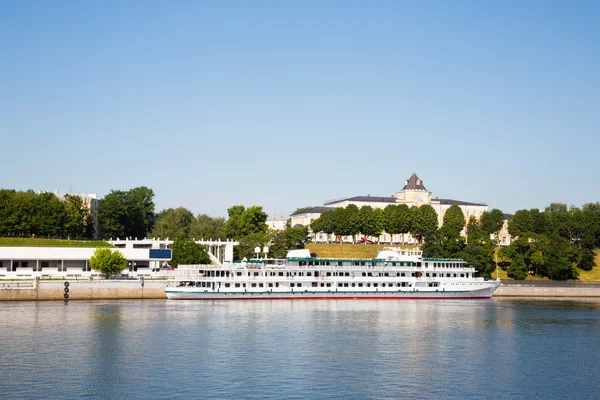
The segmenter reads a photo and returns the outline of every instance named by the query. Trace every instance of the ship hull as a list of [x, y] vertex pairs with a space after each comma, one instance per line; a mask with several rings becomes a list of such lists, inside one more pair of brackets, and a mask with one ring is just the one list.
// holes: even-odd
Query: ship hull
[[357, 292], [346, 291], [330, 292], [313, 292], [309, 291], [301, 292], [218, 292], [199, 290], [196, 288], [166, 288], [166, 294], [169, 299], [178, 300], [364, 300], [392, 300], [415, 299], [487, 299], [491, 298], [498, 285], [491, 285], [483, 288], [465, 291], [447, 291], [443, 290], [435, 291], [421, 291]]

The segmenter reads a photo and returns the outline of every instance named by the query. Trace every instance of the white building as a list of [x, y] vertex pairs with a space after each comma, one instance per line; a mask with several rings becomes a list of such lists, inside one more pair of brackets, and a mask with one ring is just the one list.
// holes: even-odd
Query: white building
[[[209, 240], [199, 239], [201, 240], [192, 239], [197, 243], [207, 248], [212, 263], [216, 264], [220, 264], [233, 261], [233, 247], [239, 244], [239, 242], [228, 240]], [[121, 238], [112, 239], [107, 240], [107, 242], [120, 249], [170, 249], [174, 241], [166, 237], [166, 239], [156, 238], [133, 239], [129, 238], [119, 239]]]
[[[442, 225], [444, 215], [447, 209], [453, 205], [458, 205], [462, 210], [467, 221], [472, 216], [478, 218], [488, 209], [488, 205], [484, 203], [476, 203], [450, 199], [431, 198], [431, 193], [425, 187], [422, 180], [414, 172], [409, 179], [405, 181], [404, 187], [393, 196], [357, 196], [333, 200], [325, 202], [323, 206], [314, 207], [291, 215], [291, 222], [292, 226], [300, 225], [309, 226], [311, 222], [319, 217], [323, 211], [340, 207], [345, 207], [353, 203], [359, 208], [363, 206], [369, 206], [382, 209], [391, 204], [396, 205], [405, 204], [410, 207], [428, 204], [434, 208], [438, 215], [438, 225]], [[416, 241], [409, 235], [391, 235], [384, 232], [379, 238], [380, 243], [413, 243]], [[316, 233], [314, 239], [317, 243], [335, 240], [332, 236], [328, 238], [325, 233]], [[360, 235], [354, 238], [350, 237], [341, 238], [345, 242], [353, 242], [361, 239]]]
[[[90, 270], [89, 261], [97, 248], [44, 247], [0, 247], [0, 279], [47, 277], [53, 277], [74, 278], [78, 277], [87, 278], [102, 275], [98, 272]], [[128, 268], [121, 273], [135, 277], [156, 275], [164, 263], [170, 261], [172, 257], [172, 251], [168, 249], [156, 249], [108, 248], [112, 251], [120, 251], [128, 262]]]
[[274, 230], [285, 230], [286, 228], [287, 218], [281, 215], [276, 215], [272, 217], [270, 217], [267, 219], [266, 223], [269, 229]]

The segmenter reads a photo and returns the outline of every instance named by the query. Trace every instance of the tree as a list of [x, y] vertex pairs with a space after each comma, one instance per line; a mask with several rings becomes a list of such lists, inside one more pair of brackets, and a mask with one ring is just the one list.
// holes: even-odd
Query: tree
[[522, 236], [525, 233], [529, 232], [533, 232], [533, 222], [531, 213], [527, 210], [518, 210], [509, 221], [508, 228], [509, 233], [513, 238]]
[[265, 233], [267, 229], [266, 221], [268, 217], [263, 211], [261, 206], [252, 206], [247, 209], [243, 206], [237, 205], [228, 209], [229, 219], [224, 223], [223, 232], [226, 238], [239, 239], [253, 233]]
[[66, 234], [73, 238], [89, 237], [93, 236], [93, 226], [90, 215], [89, 209], [85, 204], [82, 197], [75, 195], [67, 194], [64, 198], [65, 215], [64, 230]]
[[413, 214], [413, 220], [410, 234], [420, 242], [435, 233], [438, 228], [438, 217], [434, 208], [427, 204], [414, 209]]
[[127, 260], [120, 251], [116, 250], [113, 251], [108, 248], [97, 248], [89, 261], [89, 265], [93, 271], [94, 270], [104, 274], [107, 279], [112, 275], [120, 273], [127, 268]]
[[177, 267], [175, 266], [181, 265], [210, 264], [211, 260], [205, 247], [188, 238], [180, 231], [175, 238], [172, 247], [173, 257], [172, 255], [171, 265]]
[[102, 199], [99, 203], [98, 216], [104, 237], [133, 237], [142, 238], [146, 237], [151, 230], [154, 222], [154, 206], [153, 199], [154, 195], [153, 190], [143, 186], [126, 191], [113, 190]]
[[493, 209], [488, 212], [484, 212], [481, 216], [481, 226], [484, 231], [489, 235], [493, 234], [496, 235], [502, 229], [504, 222], [504, 215], [502, 211], [498, 209]]
[[517, 255], [513, 260], [508, 268], [507, 273], [509, 277], [514, 279], [521, 280], [525, 279], [528, 275], [528, 269], [521, 255]]
[[180, 207], [175, 209], [171, 208], [162, 211], [157, 215], [151, 235], [152, 237], [165, 238], [174, 238], [180, 233], [189, 239], [191, 227], [195, 219], [193, 214], [190, 210]]
[[254, 248], [258, 247], [262, 250], [265, 246], [269, 244], [270, 238], [268, 234], [264, 232], [254, 232], [240, 238], [238, 246], [234, 247], [234, 258], [239, 260], [245, 258], [249, 259], [257, 256], [254, 252]]
[[334, 234], [336, 226], [335, 221], [335, 209], [334, 209], [324, 211], [316, 220], [312, 221], [310, 225], [312, 232], [316, 234], [320, 232], [327, 234], [328, 241], [329, 243], [329, 235]]
[[456, 204], [449, 207], [444, 214], [443, 221], [443, 226], [447, 229], [449, 233], [459, 235], [463, 229], [465, 225], [465, 217], [462, 209]]
[[194, 221], [192, 223], [190, 229], [189, 236], [193, 238], [200, 239], [214, 239], [226, 237], [223, 234], [223, 230], [225, 223], [225, 219], [221, 217], [211, 217], [205, 214], [198, 214]]

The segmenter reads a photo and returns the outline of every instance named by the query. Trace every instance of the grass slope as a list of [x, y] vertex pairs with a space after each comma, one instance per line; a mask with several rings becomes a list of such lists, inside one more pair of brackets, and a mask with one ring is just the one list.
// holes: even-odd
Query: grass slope
[[104, 247], [113, 247], [110, 243], [99, 240], [83, 241], [85, 240], [70, 240], [31, 238], [0, 238], [0, 246], [5, 247], [67, 247], [86, 248], [93, 247], [91, 248]]
[[580, 269], [576, 268], [579, 273], [579, 279], [582, 281], [600, 281], [600, 249], [596, 249], [595, 266], [591, 271], [584, 271]]

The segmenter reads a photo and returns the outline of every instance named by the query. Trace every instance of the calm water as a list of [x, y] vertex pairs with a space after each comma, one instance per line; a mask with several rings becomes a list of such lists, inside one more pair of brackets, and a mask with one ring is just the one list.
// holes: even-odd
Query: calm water
[[311, 398], [466, 399], [499, 398], [522, 399], [600, 399], [600, 302], [494, 299], [487, 301], [236, 301], [225, 302], [163, 301], [34, 302], [0, 303], [0, 398], [225, 398]]

